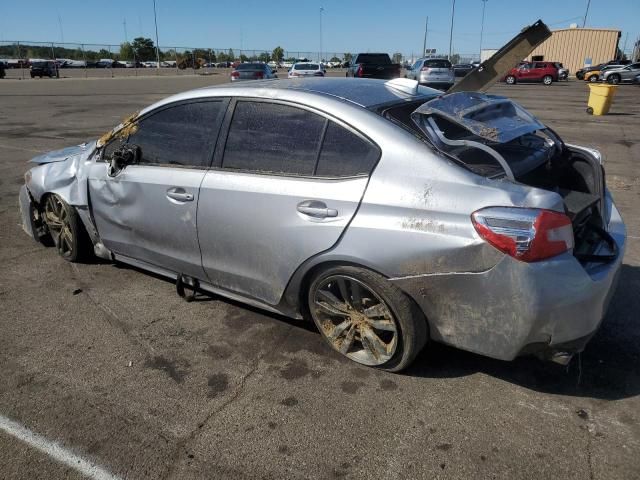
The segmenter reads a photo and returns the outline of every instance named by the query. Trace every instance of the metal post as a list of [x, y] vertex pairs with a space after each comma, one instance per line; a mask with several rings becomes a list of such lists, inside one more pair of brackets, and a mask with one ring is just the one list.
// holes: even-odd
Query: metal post
[[318, 62], [321, 63], [322, 61], [322, 14], [324, 10], [324, 8], [322, 7], [320, 7], [320, 11], [319, 15], [320, 21], [320, 46]]
[[586, 9], [584, 17], [583, 22], [582, 28], [585, 28], [586, 23], [589, 9], [590, 5], [590, 0], [588, 0]]
[[208, 63], [209, 67], [207, 69], [207, 73], [210, 73], [211, 66], [212, 64], [211, 49], [208, 50], [208, 55], [209, 61]]
[[153, 0], [154, 16], [155, 29], [156, 43], [156, 47], [157, 69], [157, 73], [159, 73], [160, 65], [159, 49], [158, 30], [157, 24], [156, 5], [156, 0]]
[[109, 57], [111, 60], [110, 67], [109, 67], [111, 75], [111, 78], [114, 78], [114, 66], [115, 60], [113, 59], [113, 55], [111, 51], [111, 45], [108, 45]]
[[427, 15], [425, 25], [424, 41], [423, 44], [422, 56], [426, 56], [426, 47], [427, 41], [428, 25], [428, 21], [429, 17]]
[[175, 47], [174, 50], [174, 54], [175, 62], [176, 74], [179, 74], [178, 61], [177, 53], [177, 49]]
[[483, 5], [482, 10], [481, 32], [480, 35], [480, 62], [481, 60], [482, 52], [483, 32], [484, 27], [485, 11], [486, 4], [487, 0], [481, 0]]
[[85, 77], [86, 79], [88, 74], [87, 69], [87, 62], [85, 50], [84, 48], [84, 44], [81, 44], [81, 48], [84, 64], [84, 69]]
[[454, 22], [455, 6], [455, 0], [452, 0], [452, 5], [451, 22], [450, 31], [449, 52], [449, 61], [451, 61], [452, 53], [452, 39]]
[[192, 68], [194, 76], [196, 73], [196, 68], [195, 64], [196, 60], [195, 53], [195, 49], [192, 49]]
[[18, 54], [18, 60], [20, 65], [21, 71], [21, 80], [24, 80], [24, 63], [22, 60], [21, 55], [20, 42], [17, 42]]

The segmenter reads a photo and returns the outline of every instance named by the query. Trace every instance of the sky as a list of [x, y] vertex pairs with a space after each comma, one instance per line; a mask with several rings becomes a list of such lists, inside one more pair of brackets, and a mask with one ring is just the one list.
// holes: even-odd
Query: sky
[[[452, 0], [322, 0], [242, 0], [221, 2], [201, 0], [156, 0], [159, 40], [161, 46], [271, 50], [278, 45], [289, 51], [320, 51], [320, 16], [322, 16], [322, 52], [400, 52], [406, 55], [422, 50], [425, 21], [428, 15], [427, 48], [434, 48], [440, 53], [448, 53]], [[143, 36], [155, 39], [153, 0], [35, 0], [19, 1], [3, 0], [0, 4], [0, 42], [8, 40], [119, 44], [126, 39]], [[582, 24], [588, 0], [487, 0], [482, 48], [498, 48], [524, 27], [540, 18], [553, 29], [566, 28], [572, 23]], [[591, 0], [586, 27], [614, 28], [622, 30], [621, 49], [628, 33], [626, 50], [631, 51], [634, 42], [640, 35], [640, 0]], [[479, 53], [482, 0], [456, 0], [453, 36], [453, 51], [460, 53]]]

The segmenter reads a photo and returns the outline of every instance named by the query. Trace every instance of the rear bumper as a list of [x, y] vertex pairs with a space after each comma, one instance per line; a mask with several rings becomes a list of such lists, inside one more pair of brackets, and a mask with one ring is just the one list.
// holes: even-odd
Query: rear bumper
[[582, 350], [603, 319], [616, 286], [625, 248], [625, 226], [611, 198], [607, 197], [610, 213], [609, 232], [618, 245], [618, 257], [608, 264], [581, 265], [572, 254], [567, 253], [546, 261], [525, 263], [506, 256], [490, 270], [476, 273], [457, 273], [416, 276], [392, 279], [396, 285], [411, 296], [421, 308], [429, 322], [430, 334], [433, 339], [459, 348], [502, 360], [512, 360], [518, 355], [535, 351], [575, 353]]

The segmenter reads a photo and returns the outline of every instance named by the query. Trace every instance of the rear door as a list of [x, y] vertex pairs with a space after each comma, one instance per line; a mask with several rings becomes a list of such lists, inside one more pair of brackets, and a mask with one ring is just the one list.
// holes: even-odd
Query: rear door
[[[229, 100], [218, 99], [183, 102], [163, 107], [147, 115], [132, 125], [127, 138], [116, 138], [106, 145], [101, 160], [95, 163], [89, 173], [89, 192], [92, 211], [100, 237], [105, 246], [116, 254], [198, 278], [205, 278], [201, 263], [196, 227], [196, 213], [198, 202], [199, 187], [210, 164], [216, 139]], [[108, 162], [112, 154], [122, 143], [139, 146], [142, 156], [137, 164], [127, 165], [114, 176], [108, 175]]]
[[368, 177], [380, 155], [378, 147], [348, 126], [327, 118], [321, 113], [290, 104], [278, 102], [239, 100], [225, 122], [222, 132], [226, 137], [226, 144], [218, 148], [213, 168], [206, 174], [201, 188], [197, 222], [204, 269], [212, 284], [274, 305], [278, 303], [292, 274], [306, 259], [333, 246], [355, 213], [366, 187]]

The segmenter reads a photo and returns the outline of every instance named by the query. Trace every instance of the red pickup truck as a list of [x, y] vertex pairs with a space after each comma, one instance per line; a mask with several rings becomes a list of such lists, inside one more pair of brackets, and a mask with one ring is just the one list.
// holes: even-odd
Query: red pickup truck
[[559, 72], [554, 62], [523, 62], [511, 70], [504, 76], [503, 81], [510, 85], [520, 82], [520, 83], [531, 82], [540, 82], [546, 85], [551, 85], [554, 81], [558, 81]]

